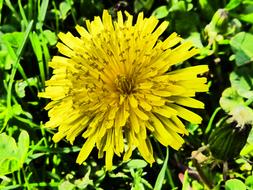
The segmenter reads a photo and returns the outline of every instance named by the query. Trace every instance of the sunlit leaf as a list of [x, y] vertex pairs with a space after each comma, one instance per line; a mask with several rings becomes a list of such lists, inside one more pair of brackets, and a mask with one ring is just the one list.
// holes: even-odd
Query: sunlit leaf
[[18, 144], [16, 145], [18, 145], [19, 161], [22, 166], [25, 161], [27, 157], [27, 155], [29, 148], [29, 134], [24, 130], [22, 130], [20, 134], [18, 140]]
[[169, 10], [167, 6], [161, 6], [157, 8], [153, 11], [152, 15], [159, 19], [167, 17], [169, 13]]
[[154, 0], [135, 0], [134, 3], [134, 10], [136, 13], [142, 10], [147, 10], [151, 9], [152, 6], [154, 2]]
[[243, 99], [237, 92], [235, 88], [230, 87], [230, 88], [225, 89], [222, 94], [222, 97], [220, 99], [220, 105], [224, 111], [229, 112], [235, 107], [239, 105], [242, 105], [244, 103]]
[[14, 138], [10, 136], [9, 136], [5, 133], [0, 134], [0, 175], [5, 175], [13, 172], [20, 169], [22, 167], [27, 155], [29, 146], [29, 136], [27, 132], [23, 130], [20, 134], [18, 144], [16, 143]]
[[244, 32], [241, 32], [231, 38], [230, 43], [232, 49], [235, 55], [236, 64], [239, 66], [246, 64], [253, 60], [253, 45], [252, 47], [253, 41], [253, 34], [248, 33]]
[[249, 176], [248, 176], [245, 181], [245, 185], [250, 189], [253, 189], [253, 175]]
[[18, 97], [22, 98], [25, 97], [25, 88], [29, 86], [39, 87], [38, 86], [38, 79], [34, 77], [32, 78], [28, 78], [27, 81], [21, 80], [17, 81], [15, 84], [15, 90], [18, 96]]
[[69, 4], [65, 2], [61, 2], [60, 5], [60, 9], [59, 7], [60, 11], [60, 15], [62, 20], [65, 20], [66, 19], [68, 15], [70, 10], [71, 10], [71, 8], [70, 4]]
[[241, 4], [242, 0], [230, 0], [229, 3], [224, 7], [228, 10], [231, 10], [236, 8], [237, 7]]
[[238, 15], [238, 18], [243, 21], [247, 22], [251, 24], [253, 24], [253, 13], [249, 13], [251, 14], [242, 14]]
[[50, 46], [54, 46], [57, 42], [57, 37], [55, 33], [49, 30], [45, 30], [44, 29], [43, 34], [47, 40], [47, 42], [48, 42]]
[[247, 68], [242, 68], [244, 69], [237, 70], [231, 73], [230, 76], [230, 81], [233, 88], [236, 89], [237, 93], [241, 96], [245, 98], [252, 99], [253, 97], [253, 70], [251, 70]]
[[69, 181], [65, 181], [63, 182], [59, 185], [59, 189], [70, 190], [76, 189], [75, 188], [76, 186], [70, 182]]
[[241, 149], [240, 155], [244, 156], [250, 153], [253, 153], [253, 128], [252, 128], [248, 137], [247, 142], [247, 143], [242, 150]]
[[127, 166], [130, 168], [136, 169], [139, 168], [145, 168], [147, 166], [147, 162], [143, 161], [145, 160], [137, 159], [133, 159], [131, 160], [127, 163]]
[[246, 186], [245, 185], [241, 180], [235, 179], [231, 179], [227, 181], [226, 180], [225, 186], [225, 190], [246, 190]]

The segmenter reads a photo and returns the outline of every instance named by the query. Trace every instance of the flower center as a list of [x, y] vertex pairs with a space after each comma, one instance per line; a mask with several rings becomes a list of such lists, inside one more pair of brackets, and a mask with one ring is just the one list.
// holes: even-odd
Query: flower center
[[117, 90], [123, 94], [131, 94], [133, 92], [134, 88], [134, 83], [133, 79], [130, 78], [130, 79], [125, 76], [119, 75], [118, 75], [115, 81]]

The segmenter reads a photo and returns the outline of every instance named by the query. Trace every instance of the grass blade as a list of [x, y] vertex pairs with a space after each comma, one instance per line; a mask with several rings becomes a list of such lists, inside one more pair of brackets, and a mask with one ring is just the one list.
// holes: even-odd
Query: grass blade
[[[41, 24], [41, 27], [43, 23], [45, 18], [49, 2], [49, 0], [43, 0], [40, 6], [38, 3], [38, 9], [39, 13], [38, 16], [38, 20]], [[39, 2], [40, 4], [40, 1]]]
[[167, 166], [168, 162], [169, 154], [168, 146], [166, 149], [166, 155], [161, 171], [160, 171], [155, 184], [154, 189], [155, 190], [160, 190], [162, 189], [163, 181], [164, 180]]
[[[33, 23], [33, 21], [30, 21], [27, 28], [26, 29], [24, 37], [22, 42], [20, 46], [17, 51], [17, 57], [14, 64], [11, 72], [10, 79], [8, 86], [7, 93], [7, 109], [10, 110], [11, 106], [12, 89], [13, 83], [14, 83], [14, 79], [17, 69], [18, 69], [19, 61], [21, 57], [23, 51], [28, 39], [29, 34], [31, 31]], [[7, 118], [6, 120], [5, 118], [4, 126], [6, 126], [9, 118]]]

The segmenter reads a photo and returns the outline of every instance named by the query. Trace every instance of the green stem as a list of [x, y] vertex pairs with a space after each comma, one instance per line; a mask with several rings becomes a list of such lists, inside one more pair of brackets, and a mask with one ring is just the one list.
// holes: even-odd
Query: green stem
[[220, 110], [222, 110], [221, 107], [217, 107], [219, 108], [216, 108], [211, 117], [208, 123], [207, 127], [205, 131], [205, 134], [209, 133], [210, 129], [211, 130], [213, 123], [213, 122], [215, 118], [215, 117]]
[[15, 173], [13, 171], [12, 176], [12, 184], [15, 185], [17, 184], [15, 176]]
[[13, 13], [18, 21], [22, 20], [21, 19], [19, 15], [16, 11], [14, 7], [12, 5], [10, 1], [11, 0], [5, 0], [5, 2], [8, 7]]
[[22, 117], [16, 116], [14, 116], [14, 118], [22, 122], [27, 124], [32, 127], [36, 127], [39, 128], [39, 125], [36, 124], [29, 120]]
[[[44, 76], [45, 74], [45, 78], [46, 80], [49, 74], [49, 70], [48, 63], [50, 60], [50, 56], [49, 51], [47, 45], [46, 39], [45, 39], [44, 35], [42, 35], [41, 40], [42, 43], [41, 44], [43, 51], [44, 58], [45, 62], [45, 72]], [[40, 33], [43, 34], [43, 30], [41, 26], [40, 31]]]
[[37, 183], [30, 183], [30, 186], [35, 187], [57, 187], [60, 185], [58, 184], [60, 183], [56, 182], [51, 183], [53, 182], [48, 183], [44, 182], [39, 182]]
[[[71, 9], [71, 14], [74, 21], [75, 25], [77, 25], [77, 21], [74, 13], [75, 13], [75, 10], [71, 7], [73, 7], [70, 0], [67, 0], [67, 2], [69, 5]], [[72, 1], [72, 3], [73, 3], [73, 2]]]
[[53, 3], [55, 17], [56, 25], [56, 29], [55, 33], [58, 34], [59, 30], [59, 15], [57, 14], [57, 10], [58, 11], [54, 0], [53, 0], [52, 5]]
[[28, 190], [30, 190], [30, 186], [28, 181], [26, 177], [26, 174], [23, 167], [22, 168], [22, 172], [24, 177], [25, 183], [26, 186]]
[[44, 141], [46, 147], [49, 148], [46, 136], [45, 131], [45, 130], [42, 126], [41, 129], [40, 127], [41, 131]]
[[18, 184], [21, 185], [22, 185], [21, 174], [20, 170], [18, 170], [17, 175]]

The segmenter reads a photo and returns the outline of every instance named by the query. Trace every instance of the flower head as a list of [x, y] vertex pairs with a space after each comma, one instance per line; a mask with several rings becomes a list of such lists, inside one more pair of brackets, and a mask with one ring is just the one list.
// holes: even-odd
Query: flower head
[[96, 145], [98, 152], [98, 156], [103, 158], [104, 152], [106, 168], [110, 170], [112, 166], [113, 155], [124, 155], [123, 160], [128, 160], [136, 147], [145, 160], [150, 163], [154, 162], [152, 146], [149, 137], [151, 133], [162, 145], [171, 147], [177, 150], [181, 147], [184, 141], [181, 136], [188, 133], [179, 117], [196, 124], [201, 123], [201, 117], [190, 111], [184, 107], [204, 108], [203, 102], [193, 99], [195, 93], [207, 91], [206, 78], [197, 78], [198, 75], [208, 70], [207, 65], [195, 66], [174, 71], [170, 71], [172, 66], [182, 62], [198, 53], [198, 49], [192, 48], [191, 42], [184, 42], [175, 32], [166, 39], [160, 42], [159, 37], [166, 29], [169, 23], [164, 22], [157, 26], [159, 21], [155, 17], [143, 18], [143, 13], [139, 14], [136, 22], [133, 26], [133, 16], [126, 12], [126, 21], [124, 22], [122, 12], [117, 12], [117, 20], [113, 21], [108, 12], [104, 10], [102, 20], [96, 16], [93, 21], [86, 21], [87, 30], [79, 25], [75, 27], [81, 37], [75, 37], [70, 33], [60, 33], [59, 37], [63, 43], [56, 44], [62, 56], [54, 56], [49, 65], [54, 69], [52, 78], [46, 82], [45, 92], [39, 93], [40, 97], [49, 98], [53, 100], [46, 106], [50, 119], [45, 125], [49, 128], [58, 128], [58, 132], [52, 137], [56, 143], [65, 137], [72, 144], [77, 136], [81, 134], [86, 140], [77, 158], [77, 163], [83, 163]]

